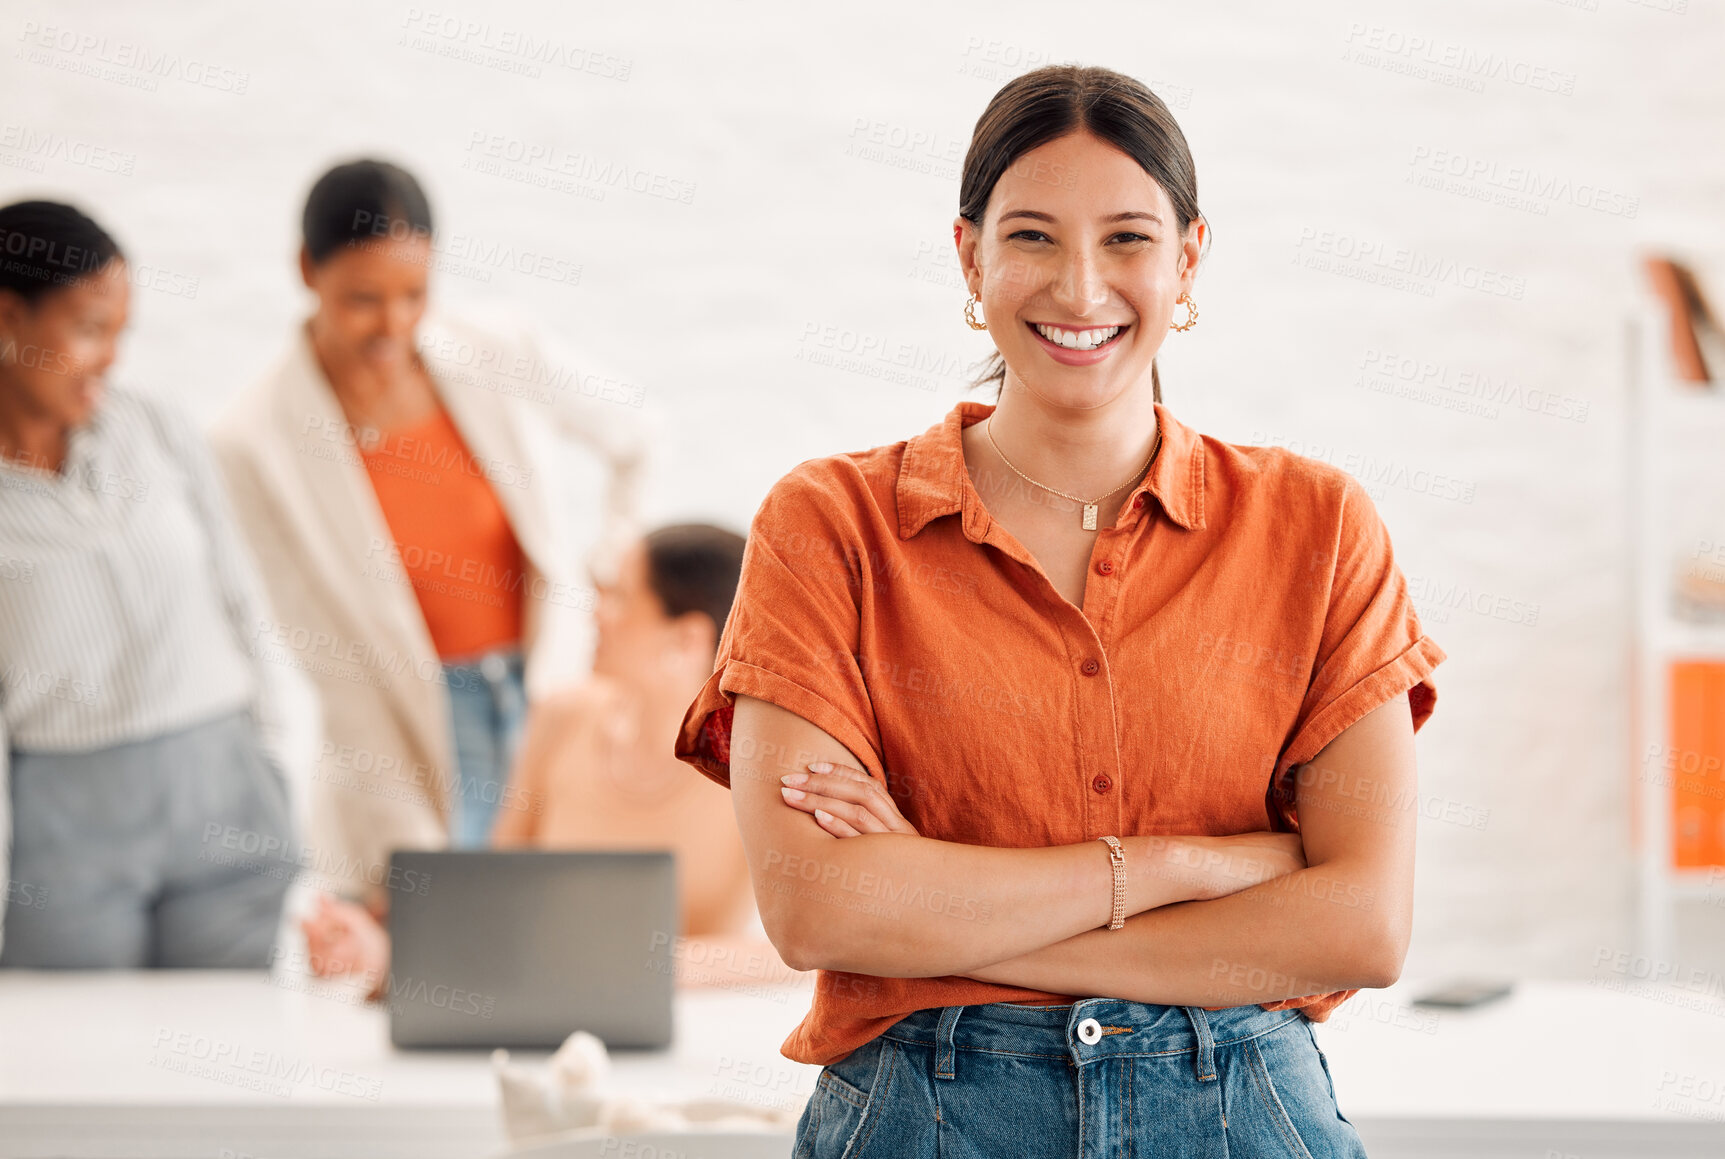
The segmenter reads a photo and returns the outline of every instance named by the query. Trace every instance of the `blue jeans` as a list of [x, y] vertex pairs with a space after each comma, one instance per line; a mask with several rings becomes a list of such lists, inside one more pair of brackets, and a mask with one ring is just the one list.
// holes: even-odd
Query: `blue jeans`
[[518, 649], [497, 650], [459, 663], [445, 664], [443, 669], [449, 692], [457, 770], [450, 794], [450, 842], [452, 849], [486, 848], [494, 817], [508, 782], [525, 715], [524, 663]]
[[911, 1014], [821, 1073], [796, 1130], [794, 1159], [999, 1159], [1111, 1159], [1115, 1157], [1354, 1159], [1367, 1155], [1354, 1128], [1337, 1107], [1327, 1065], [1305, 1016], [1293, 1008], [1269, 1012], [1253, 1004], [1216, 1010], [1095, 998], [1068, 1005], [1036, 1007], [997, 1003], [927, 1009]]

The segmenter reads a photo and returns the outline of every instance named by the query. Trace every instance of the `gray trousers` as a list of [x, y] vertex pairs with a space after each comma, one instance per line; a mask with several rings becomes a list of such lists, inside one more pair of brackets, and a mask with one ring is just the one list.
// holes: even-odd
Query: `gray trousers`
[[149, 739], [78, 753], [11, 751], [12, 880], [0, 966], [29, 968], [266, 967], [270, 959], [285, 893], [296, 872], [298, 855], [285, 784], [261, 747], [251, 717], [242, 711]]

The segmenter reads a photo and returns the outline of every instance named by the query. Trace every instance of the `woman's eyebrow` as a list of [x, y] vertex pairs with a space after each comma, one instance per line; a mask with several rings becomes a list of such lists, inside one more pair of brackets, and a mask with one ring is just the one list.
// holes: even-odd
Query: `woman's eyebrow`
[[1016, 210], [1005, 213], [999, 220], [1003, 222], [1010, 219], [1020, 217], [1046, 222], [1051, 224], [1056, 221], [1054, 216], [1043, 212], [1025, 209], [1027, 210]]
[[[1131, 220], [1147, 220], [1162, 225], [1161, 217], [1146, 211], [1125, 211], [1102, 218], [1104, 222], [1113, 223]], [[1023, 209], [1004, 213], [998, 221], [1003, 222], [1015, 218], [1027, 218], [1052, 224], [1057, 221], [1053, 215], [1039, 211]]]

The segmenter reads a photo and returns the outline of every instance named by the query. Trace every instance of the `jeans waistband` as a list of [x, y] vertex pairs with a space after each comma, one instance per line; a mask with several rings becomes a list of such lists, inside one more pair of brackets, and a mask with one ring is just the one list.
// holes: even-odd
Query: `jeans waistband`
[[524, 671], [525, 659], [518, 645], [511, 645], [468, 656], [449, 659], [442, 662], [445, 679], [452, 688], [489, 686], [494, 687], [512, 678], [519, 679]]
[[932, 1008], [914, 1012], [887, 1029], [884, 1038], [930, 1047], [935, 1051], [935, 1078], [954, 1078], [958, 1051], [967, 1050], [1067, 1059], [1077, 1064], [1108, 1057], [1194, 1054], [1194, 1074], [1201, 1082], [1217, 1077], [1212, 1055], [1215, 1048], [1261, 1036], [1304, 1016], [1296, 1009], [1268, 1011], [1257, 1005], [1235, 1006], [1209, 1012], [1198, 1006], [1149, 1004], [1109, 998], [1093, 998], [1062, 1006], [1035, 1007], [998, 1003]]

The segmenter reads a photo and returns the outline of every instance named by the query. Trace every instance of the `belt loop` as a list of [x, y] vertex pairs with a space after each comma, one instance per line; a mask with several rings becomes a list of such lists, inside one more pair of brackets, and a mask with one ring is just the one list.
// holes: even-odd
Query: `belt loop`
[[1192, 1023], [1197, 1037], [1197, 1046], [1195, 1062], [1195, 1073], [1199, 1082], [1218, 1078], [1214, 1065], [1214, 1045], [1213, 1036], [1204, 1009], [1194, 1006], [1183, 1006]]
[[964, 1006], [948, 1006], [943, 1008], [936, 1033], [935, 1079], [955, 1079], [955, 1063], [954, 1028], [959, 1017], [963, 1012]]

